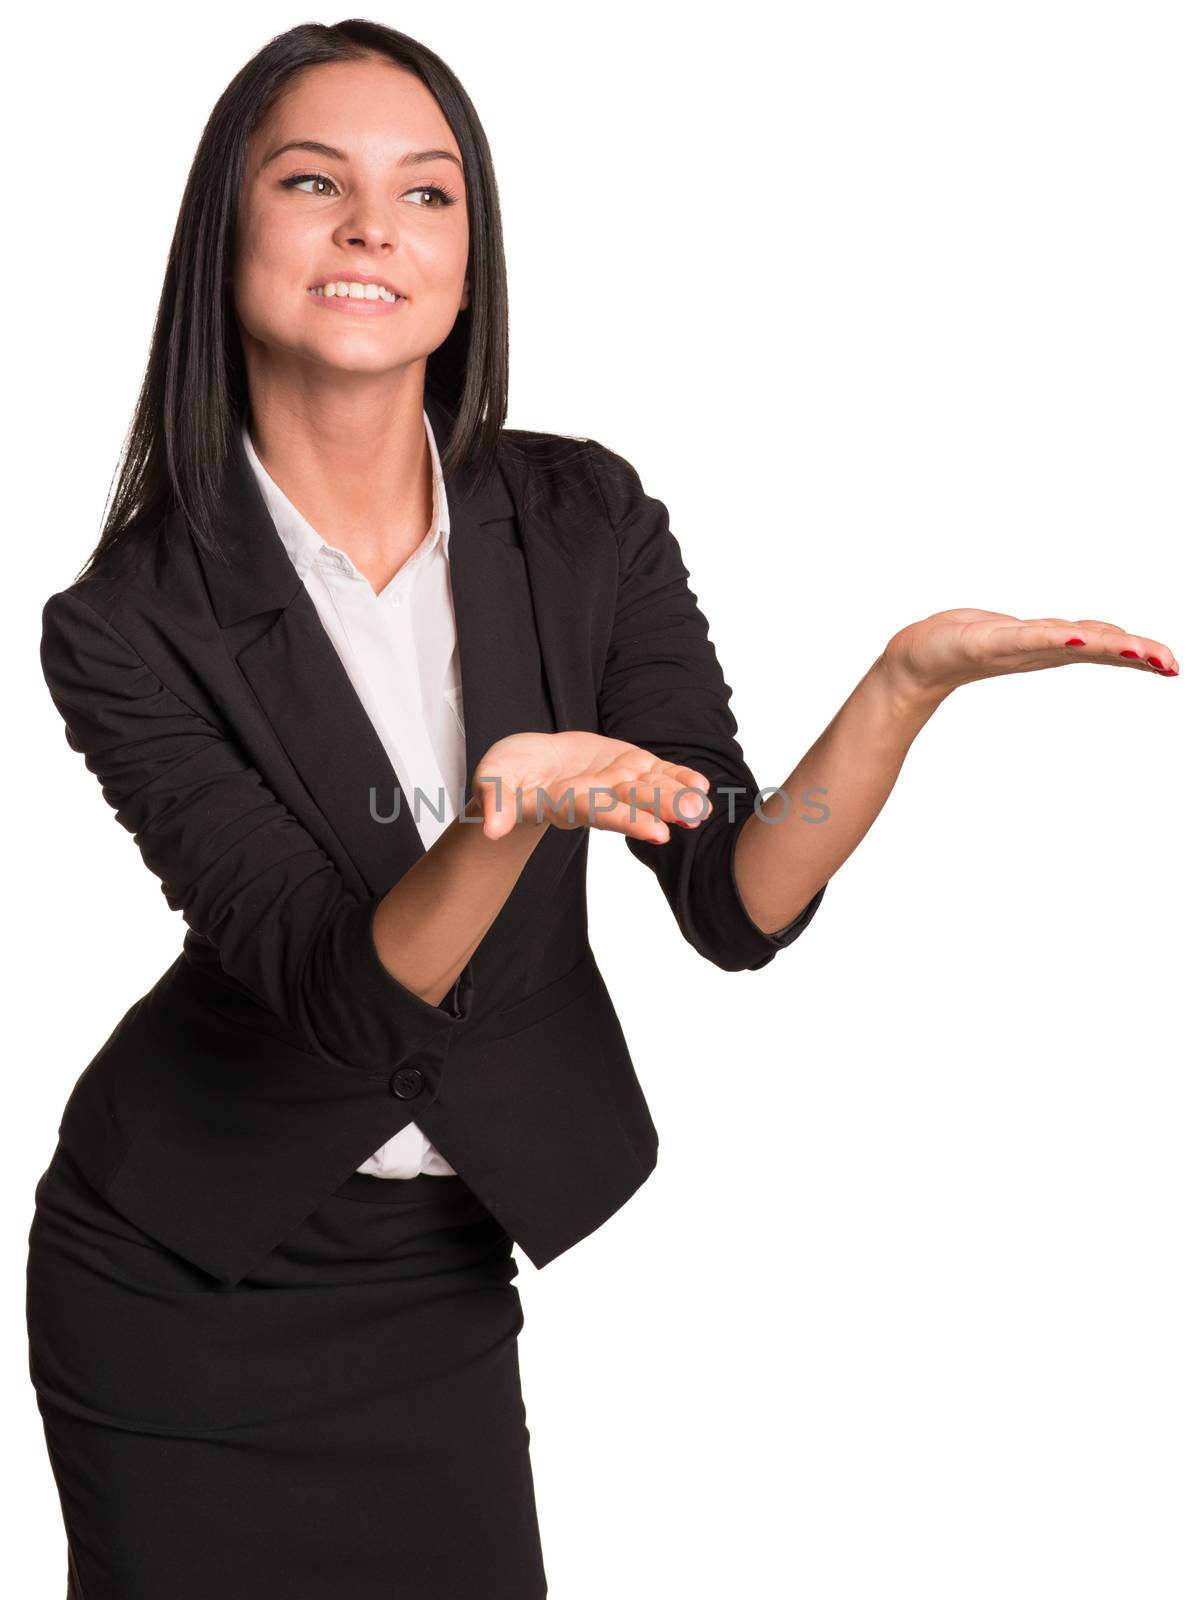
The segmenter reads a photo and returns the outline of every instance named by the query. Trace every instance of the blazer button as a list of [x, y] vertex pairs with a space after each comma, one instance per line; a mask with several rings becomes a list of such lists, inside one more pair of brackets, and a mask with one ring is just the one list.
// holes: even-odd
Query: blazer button
[[389, 1084], [393, 1093], [401, 1099], [410, 1099], [416, 1097], [421, 1091], [424, 1085], [423, 1073], [418, 1068], [403, 1068], [393, 1073]]

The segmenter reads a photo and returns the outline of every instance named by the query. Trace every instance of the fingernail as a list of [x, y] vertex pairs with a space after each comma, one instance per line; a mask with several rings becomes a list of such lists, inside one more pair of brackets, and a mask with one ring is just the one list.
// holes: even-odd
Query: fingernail
[[1148, 663], [1158, 668], [1162, 668], [1163, 664], [1160, 658], [1157, 658], [1149, 655], [1146, 659]]
[[1134, 659], [1140, 659], [1138, 652], [1131, 650], [1124, 650], [1118, 653], [1123, 657], [1126, 657]]
[[1069, 638], [1066, 642], [1066, 646], [1080, 646], [1085, 644], [1085, 640], [1078, 638]]

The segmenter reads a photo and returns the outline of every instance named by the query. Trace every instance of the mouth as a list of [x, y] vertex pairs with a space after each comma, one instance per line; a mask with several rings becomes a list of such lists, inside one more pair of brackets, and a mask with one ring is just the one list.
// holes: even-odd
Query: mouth
[[315, 298], [332, 301], [341, 300], [372, 302], [381, 301], [387, 304], [393, 304], [405, 298], [396, 288], [383, 278], [357, 274], [341, 277], [330, 275], [318, 280], [307, 288], [307, 294]]

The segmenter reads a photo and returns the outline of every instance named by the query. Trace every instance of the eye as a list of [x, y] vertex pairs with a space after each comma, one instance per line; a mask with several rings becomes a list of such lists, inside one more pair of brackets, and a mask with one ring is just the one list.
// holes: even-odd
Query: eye
[[442, 209], [455, 203], [456, 197], [443, 187], [432, 184], [425, 184], [407, 192], [411, 194], [436, 195], [440, 203], [425, 208], [434, 209]]
[[329, 186], [329, 188], [305, 191], [311, 193], [325, 194], [336, 187], [333, 180], [324, 174], [314, 173], [316, 174], [295, 175], [282, 181], [282, 187], [291, 188], [297, 188], [303, 184], [310, 183]]
[[[337, 184], [328, 175], [319, 173], [294, 175], [282, 181], [280, 186], [290, 189], [300, 189], [304, 192], [324, 196], [338, 192]], [[444, 209], [456, 203], [457, 197], [440, 184], [425, 184], [411, 190], [408, 194], [434, 197], [430, 203], [420, 202], [423, 209]], [[309, 184], [315, 187], [308, 189], [302, 187]]]

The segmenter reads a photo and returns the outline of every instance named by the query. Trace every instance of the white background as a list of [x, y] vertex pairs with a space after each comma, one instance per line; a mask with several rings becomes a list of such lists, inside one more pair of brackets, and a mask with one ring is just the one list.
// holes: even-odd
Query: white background
[[[686, 947], [652, 878], [611, 835], [592, 840], [592, 937], [661, 1133], [660, 1167], [624, 1209], [540, 1274], [521, 1253], [523, 1378], [551, 1600], [772, 1595], [809, 1600], [1185, 1599], [1191, 1591], [1191, 1326], [1187, 1039], [1187, 683], [1083, 663], [960, 689], [919, 735], [882, 815], [834, 880], [810, 930], [761, 973], [723, 974]], [[484, 6], [456, 2], [366, 12], [423, 40], [456, 69], [486, 124], [500, 180], [512, 292], [512, 425], [593, 436], [628, 457], [668, 508], [730, 685], [745, 752], [761, 784], [780, 784], [899, 626], [944, 607], [1105, 619], [1167, 643], [1190, 672], [1189, 532], [1191, 43], [1185, 6], [1085, 3]], [[32, 1202], [70, 1086], [121, 1013], [175, 957], [184, 929], [66, 740], [37, 668], [40, 607], [91, 551], [136, 394], [184, 177], [210, 105], [245, 59], [307, 8], [246, 2], [192, 13], [121, 3], [25, 11], [7, 37], [4, 95], [7, 423], [8, 987], [2, 1266], [8, 1593], [61, 1600], [65, 1542], [26, 1363], [22, 1274]]]

